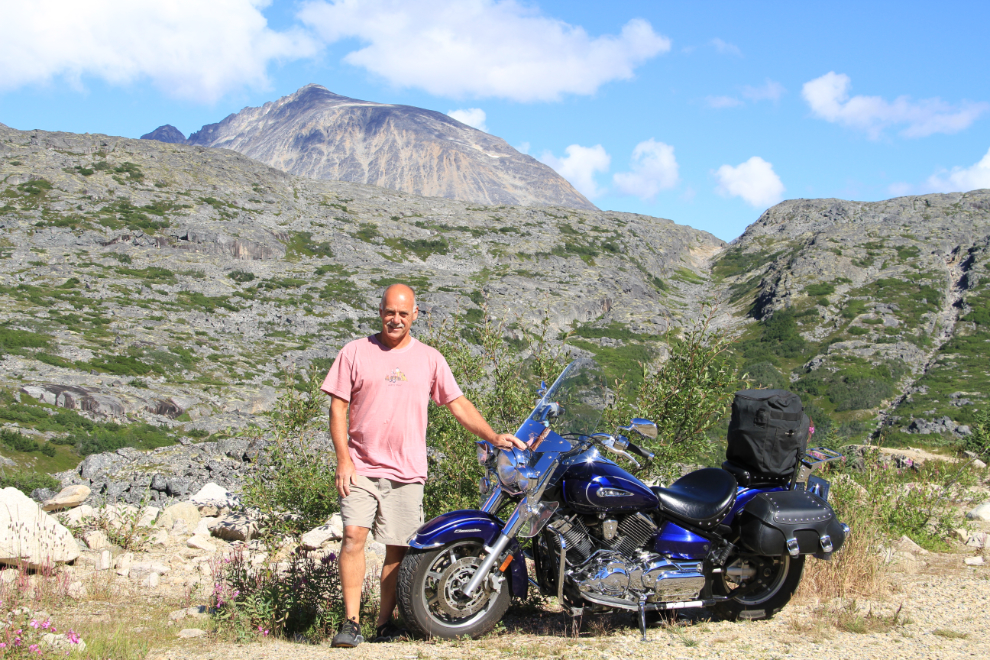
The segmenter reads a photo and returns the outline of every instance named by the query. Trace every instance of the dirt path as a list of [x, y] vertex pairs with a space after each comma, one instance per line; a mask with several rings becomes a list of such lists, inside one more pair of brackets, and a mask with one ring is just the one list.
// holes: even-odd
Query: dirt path
[[[880, 658], [963, 658], [986, 657], [990, 644], [990, 567], [964, 567], [962, 554], [925, 556], [925, 562], [904, 563], [893, 572], [894, 593], [879, 601], [858, 603], [859, 611], [889, 618], [901, 607], [896, 625], [862, 626], [862, 632], [849, 632], [858, 626], [834, 614], [824, 615], [813, 603], [793, 603], [769, 622], [713, 622], [700, 618], [670, 626], [653, 626], [648, 632], [649, 643], [640, 642], [631, 618], [621, 615], [588, 620], [580, 639], [565, 638], [562, 618], [559, 614], [530, 611], [523, 618], [506, 620], [504, 632], [476, 641], [367, 644], [351, 650], [277, 642], [266, 642], [241, 645], [204, 642], [196, 645], [149, 653], [148, 660], [210, 659], [251, 660], [312, 660], [343, 657], [364, 660], [392, 660], [422, 658], [679, 658], [694, 660], [706, 658], [806, 658], [810, 660]], [[531, 632], [545, 620], [543, 635]]]

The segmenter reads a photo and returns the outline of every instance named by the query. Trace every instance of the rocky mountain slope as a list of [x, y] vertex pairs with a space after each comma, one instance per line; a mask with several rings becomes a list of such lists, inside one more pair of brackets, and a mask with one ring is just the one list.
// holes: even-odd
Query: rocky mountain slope
[[[487, 205], [560, 206], [591, 211], [596, 208], [551, 168], [512, 148], [504, 140], [458, 122], [445, 114], [414, 107], [367, 102], [338, 95], [312, 83], [291, 94], [257, 108], [246, 108], [216, 124], [207, 125], [187, 139], [188, 144], [233, 150], [283, 171], [311, 178], [364, 183], [426, 196], [455, 199]], [[175, 143], [182, 135], [171, 126], [163, 126], [143, 138]]]
[[[426, 323], [454, 322], [466, 335], [483, 319], [482, 304], [517, 337], [549, 315], [551, 337], [566, 328], [615, 325], [648, 337], [697, 312], [693, 301], [704, 294], [703, 266], [724, 244], [713, 236], [666, 220], [631, 214], [551, 207], [481, 206], [440, 198], [428, 198], [366, 185], [293, 176], [228, 150], [92, 135], [16, 131], [0, 125], [0, 420], [5, 427], [2, 450], [23, 466], [49, 473], [75, 466], [83, 455], [130, 446], [144, 449], [197, 440], [228, 428], [238, 429], [272, 406], [278, 389], [312, 371], [325, 370], [339, 347], [351, 338], [373, 332], [380, 291], [398, 278], [416, 286]], [[587, 332], [586, 349], [621, 352], [630, 348], [595, 332]], [[632, 355], [647, 355], [638, 342]]]
[[888, 440], [933, 444], [950, 443], [968, 433], [976, 411], [986, 408], [990, 374], [986, 356], [990, 343], [990, 191], [980, 190], [968, 193], [906, 197], [870, 204], [829, 199], [788, 201], [771, 208], [721, 255], [713, 268], [738, 312], [764, 321], [749, 328], [739, 349], [750, 373], [765, 382], [788, 385], [818, 405], [821, 412], [847, 423], [846, 433], [856, 434], [874, 426], [877, 414], [888, 422]]

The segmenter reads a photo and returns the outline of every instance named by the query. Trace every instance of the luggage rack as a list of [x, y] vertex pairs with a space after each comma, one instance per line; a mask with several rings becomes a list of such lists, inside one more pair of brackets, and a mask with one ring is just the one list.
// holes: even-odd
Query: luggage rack
[[828, 481], [812, 476], [813, 472], [821, 466], [827, 463], [839, 460], [844, 460], [844, 456], [835, 450], [822, 447], [818, 447], [807, 450], [800, 460], [800, 468], [795, 471], [791, 488], [796, 489], [799, 484], [806, 484], [805, 489], [817, 495], [827, 501], [829, 486]]

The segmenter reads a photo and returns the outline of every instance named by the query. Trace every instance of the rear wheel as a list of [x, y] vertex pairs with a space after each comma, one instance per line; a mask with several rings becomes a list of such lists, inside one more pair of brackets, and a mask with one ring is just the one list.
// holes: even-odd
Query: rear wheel
[[759, 620], [771, 618], [790, 601], [800, 582], [806, 556], [793, 557], [785, 555], [778, 557], [742, 556], [733, 558], [727, 563], [722, 573], [715, 576], [712, 590], [714, 595], [723, 596], [740, 587], [751, 586], [755, 580], [759, 586], [745, 594], [717, 604], [713, 609], [722, 618], [730, 620], [744, 619]]
[[506, 578], [495, 569], [470, 598], [461, 592], [480, 565], [483, 545], [476, 540], [466, 540], [431, 550], [410, 550], [400, 565], [397, 592], [398, 604], [405, 623], [413, 633], [426, 637], [457, 638], [465, 635], [476, 637], [489, 632], [505, 614], [511, 600], [510, 587]]

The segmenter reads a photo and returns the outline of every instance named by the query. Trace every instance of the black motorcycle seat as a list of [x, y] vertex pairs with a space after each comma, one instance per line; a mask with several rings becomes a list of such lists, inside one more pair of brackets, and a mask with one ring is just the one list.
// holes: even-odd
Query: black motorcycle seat
[[711, 528], [718, 524], [728, 513], [736, 499], [737, 487], [735, 478], [727, 471], [716, 468], [705, 468], [688, 474], [675, 481], [668, 488], [658, 487], [651, 488], [660, 501], [661, 510], [673, 516], [693, 523], [701, 528]]

